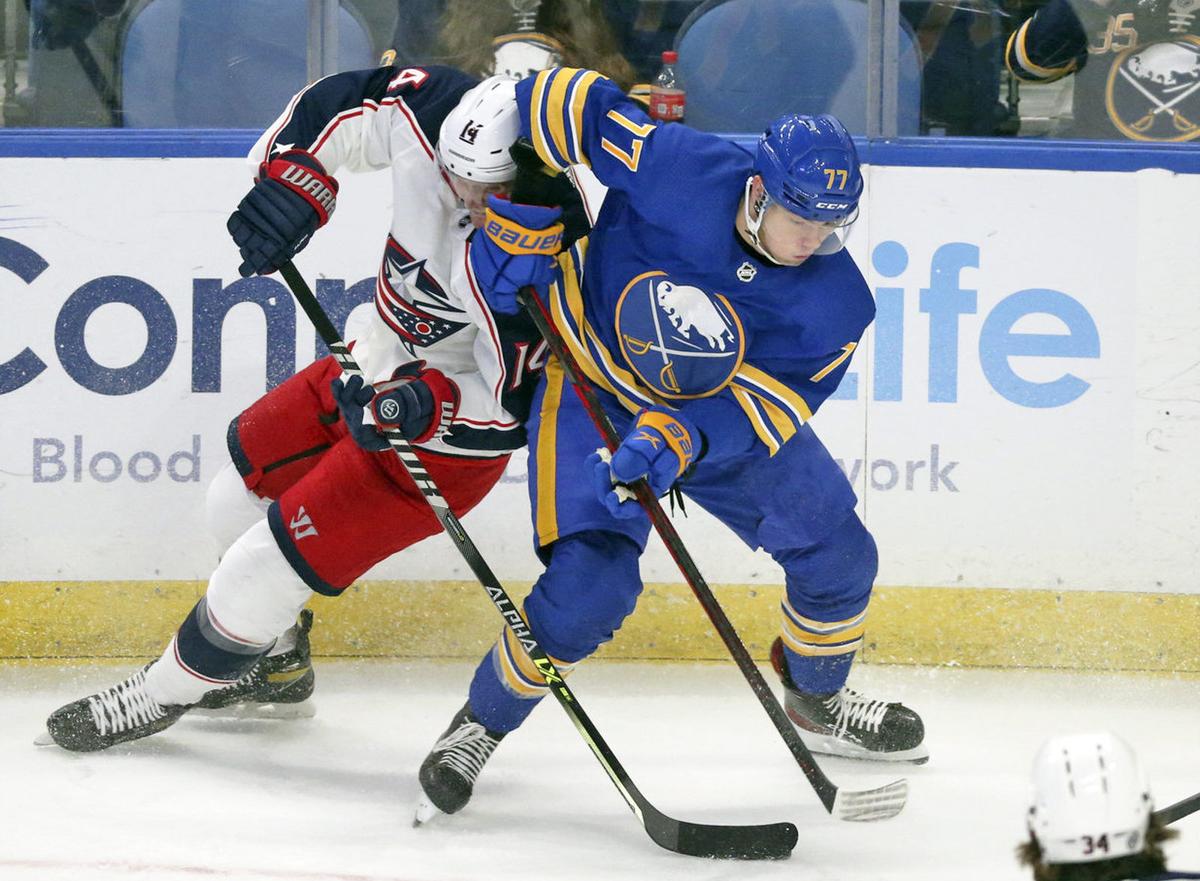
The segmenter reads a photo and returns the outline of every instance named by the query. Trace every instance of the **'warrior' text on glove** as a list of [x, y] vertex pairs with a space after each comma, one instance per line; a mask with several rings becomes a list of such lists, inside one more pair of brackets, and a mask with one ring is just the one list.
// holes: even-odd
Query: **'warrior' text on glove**
[[261, 165], [258, 179], [227, 221], [227, 228], [238, 247], [243, 260], [238, 270], [241, 276], [266, 275], [276, 271], [304, 247], [313, 233], [327, 222], [336, 207], [337, 182], [327, 174], [321, 162], [305, 151], [289, 150]]

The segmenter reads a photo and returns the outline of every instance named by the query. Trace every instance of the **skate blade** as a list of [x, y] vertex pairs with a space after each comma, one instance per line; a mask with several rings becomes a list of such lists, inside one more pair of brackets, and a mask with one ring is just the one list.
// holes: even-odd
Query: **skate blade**
[[860, 791], [847, 791], [839, 788], [831, 813], [839, 819], [852, 822], [870, 822], [888, 819], [895, 816], [901, 812], [907, 800], [908, 788], [907, 780], [901, 779], [876, 789]]
[[848, 741], [813, 733], [796, 725], [797, 731], [810, 751], [816, 754], [883, 763], [901, 763], [919, 765], [929, 762], [929, 750], [923, 743], [909, 750], [889, 752], [871, 751]]
[[195, 708], [189, 711], [189, 716], [194, 716], [213, 719], [258, 720], [283, 720], [306, 719], [314, 717], [316, 712], [315, 703], [309, 699], [296, 703], [259, 703], [251, 702], [231, 704], [221, 708]]
[[417, 804], [412, 825], [414, 829], [425, 825], [443, 813], [434, 805], [423, 792]]
[[33, 744], [38, 747], [55, 746], [57, 745], [49, 731], [45, 729], [33, 738]]

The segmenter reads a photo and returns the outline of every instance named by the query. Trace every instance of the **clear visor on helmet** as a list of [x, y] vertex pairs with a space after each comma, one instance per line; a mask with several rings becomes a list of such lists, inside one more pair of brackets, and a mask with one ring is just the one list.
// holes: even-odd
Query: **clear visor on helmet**
[[832, 222], [822, 222], [807, 220], [800, 217], [801, 222], [809, 224], [817, 230], [822, 236], [821, 243], [813, 253], [817, 255], [826, 255], [836, 253], [844, 248], [858, 217], [858, 207], [856, 206], [850, 215], [840, 221]]
[[773, 199], [764, 189], [759, 190], [758, 200], [751, 201], [754, 178], [749, 178], [746, 184], [743, 205], [743, 219], [749, 239], [756, 249], [772, 261], [780, 265], [797, 265], [809, 257], [832, 254], [843, 249], [858, 217], [857, 205], [847, 217], [834, 221], [811, 220], [789, 210]]

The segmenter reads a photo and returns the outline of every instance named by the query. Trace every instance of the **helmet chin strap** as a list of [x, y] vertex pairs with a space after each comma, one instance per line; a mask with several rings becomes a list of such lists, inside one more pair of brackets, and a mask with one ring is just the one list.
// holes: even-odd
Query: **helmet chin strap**
[[785, 265], [776, 259], [761, 241], [758, 234], [770, 202], [770, 197], [764, 188], [761, 196], [754, 204], [755, 216], [751, 217], [751, 190], [755, 175], [751, 175], [746, 181], [742, 203], [743, 219], [746, 229], [746, 233], [751, 245], [771, 263], [781, 266]]

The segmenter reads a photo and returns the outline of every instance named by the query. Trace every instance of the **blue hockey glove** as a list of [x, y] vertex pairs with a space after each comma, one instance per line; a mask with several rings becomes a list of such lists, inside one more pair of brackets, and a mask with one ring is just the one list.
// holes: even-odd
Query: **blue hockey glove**
[[[397, 369], [391, 379], [376, 386], [365, 385], [361, 377], [354, 374], [344, 384], [340, 377], [332, 381], [331, 390], [350, 434], [361, 448], [374, 452], [386, 450], [391, 446], [379, 429], [396, 428], [409, 441], [416, 443], [428, 441], [447, 428], [458, 409], [459, 395], [457, 385], [440, 371], [423, 367], [425, 362], [416, 362]], [[364, 412], [370, 406], [375, 425], [364, 423]]]
[[350, 434], [361, 448], [370, 451], [381, 451], [389, 448], [389, 442], [372, 426], [364, 423], [364, 409], [371, 402], [376, 393], [372, 386], [364, 384], [362, 377], [358, 375], [353, 375], [345, 382], [339, 377], [331, 381], [331, 389], [333, 397]]
[[243, 277], [273, 273], [305, 246], [313, 233], [327, 222], [335, 209], [338, 185], [314, 156], [301, 150], [289, 150], [261, 164], [258, 179], [228, 220], [227, 227], [243, 258], [238, 273]]
[[655, 495], [660, 496], [667, 492], [674, 483], [699, 457], [701, 446], [701, 433], [679, 412], [655, 407], [640, 411], [633, 427], [607, 461], [598, 453], [591, 455], [587, 461], [592, 470], [597, 495], [611, 514], [621, 520], [637, 516], [641, 509], [625, 486], [645, 477]]
[[477, 233], [471, 240], [470, 261], [489, 306], [496, 312], [514, 314], [519, 311], [517, 292], [524, 286], [532, 285], [543, 294], [552, 277], [555, 264], [553, 256], [561, 250], [564, 225], [558, 219], [562, 213], [560, 208], [518, 204], [491, 194], [488, 198], [488, 210], [482, 233]]

